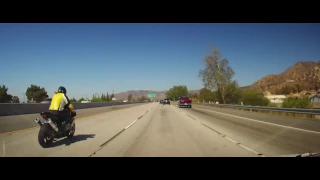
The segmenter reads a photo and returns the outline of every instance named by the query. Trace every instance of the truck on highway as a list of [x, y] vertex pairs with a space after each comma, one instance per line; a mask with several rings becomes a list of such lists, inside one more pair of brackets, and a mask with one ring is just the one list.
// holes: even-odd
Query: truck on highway
[[164, 99], [163, 104], [163, 105], [167, 104], [170, 105], [170, 100], [169, 99]]
[[192, 106], [192, 101], [189, 97], [183, 96], [181, 97], [179, 97], [177, 106], [180, 108], [181, 107], [186, 107], [191, 108]]

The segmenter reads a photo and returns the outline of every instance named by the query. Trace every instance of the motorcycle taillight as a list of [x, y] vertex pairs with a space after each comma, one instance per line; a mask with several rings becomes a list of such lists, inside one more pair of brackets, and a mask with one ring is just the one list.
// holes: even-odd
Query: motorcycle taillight
[[44, 115], [43, 113], [42, 116], [45, 120], [46, 116], [45, 113]]

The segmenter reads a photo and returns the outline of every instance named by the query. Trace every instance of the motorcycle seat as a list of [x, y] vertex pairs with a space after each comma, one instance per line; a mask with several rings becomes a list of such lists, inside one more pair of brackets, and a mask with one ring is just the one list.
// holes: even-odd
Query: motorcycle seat
[[58, 119], [56, 115], [51, 112], [47, 111], [48, 112], [41, 112], [40, 115], [44, 118], [49, 118], [54, 121], [56, 121]]

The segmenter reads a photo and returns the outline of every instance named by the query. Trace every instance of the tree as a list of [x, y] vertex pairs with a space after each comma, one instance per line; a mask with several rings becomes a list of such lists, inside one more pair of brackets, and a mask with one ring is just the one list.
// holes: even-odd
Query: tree
[[210, 56], [206, 56], [204, 59], [205, 68], [204, 69], [199, 71], [199, 73], [198, 77], [201, 77], [205, 88], [207, 88], [211, 90], [218, 90], [221, 97], [222, 101], [225, 105], [226, 102], [225, 97], [225, 87], [229, 84], [230, 84], [231, 80], [235, 74], [233, 70], [229, 65], [229, 61], [228, 60], [224, 58], [222, 59], [219, 51], [217, 50], [213, 50], [213, 54]]
[[181, 96], [187, 96], [189, 95], [187, 86], [183, 86], [182, 85], [178, 86], [174, 86], [167, 91], [166, 94], [167, 98], [171, 100], [176, 100]]
[[0, 86], [0, 103], [8, 103], [12, 101], [12, 95], [8, 94], [7, 93], [8, 89], [5, 85], [1, 85], [3, 86]]
[[99, 95], [96, 93], [97, 94], [93, 95], [91, 102], [102, 102], [101, 96], [100, 98]]
[[0, 103], [5, 103], [7, 98], [7, 93], [8, 89], [5, 85], [1, 85], [3, 86], [0, 86]]
[[145, 101], [149, 99], [144, 96], [142, 96], [137, 100], [140, 101]]
[[46, 98], [48, 98], [47, 92], [46, 92], [45, 88], [40, 88], [40, 86], [37, 86], [32, 84], [31, 86], [27, 88], [26, 93], [27, 98], [29, 101], [32, 100], [36, 101], [38, 103], [42, 101]]
[[212, 101], [212, 102], [216, 101], [215, 93], [210, 90], [206, 88], [202, 88], [199, 93], [199, 100], [204, 101], [202, 100], [207, 101]]
[[10, 94], [7, 94], [6, 99], [6, 103], [12, 103], [12, 98], [14, 97]]
[[106, 101], [109, 102], [110, 100], [110, 98], [108, 93], [107, 91]]
[[82, 96], [78, 101], [79, 102], [81, 102], [85, 100]]
[[270, 102], [270, 100], [264, 97], [263, 97], [259, 94], [255, 92], [250, 90], [247, 90], [242, 92], [242, 101], [244, 104], [244, 105], [261, 106], [267, 106]]
[[196, 93], [189, 93], [189, 97], [192, 98], [198, 98], [198, 94]]
[[128, 97], [127, 101], [128, 99], [128, 102], [130, 102], [132, 101], [132, 94], [129, 94]]
[[110, 97], [110, 100], [111, 102], [113, 97], [114, 99], [114, 94], [112, 93]]
[[[230, 84], [226, 85], [225, 90], [225, 103], [228, 104], [239, 104], [241, 100], [242, 96], [242, 92], [239, 87], [237, 82], [235, 81], [231, 82]], [[222, 97], [220, 94], [218, 97]], [[222, 99], [221, 98], [219, 102], [221, 102]], [[261, 95], [259, 95], [260, 97], [261, 97]], [[263, 96], [262, 94], [262, 98]]]
[[106, 102], [106, 98], [105, 94], [102, 93], [101, 97], [101, 101]]
[[77, 102], [77, 100], [73, 97], [74, 98], [70, 99], [70, 102], [73, 103]]
[[13, 96], [12, 99], [12, 103], [20, 103], [19, 98], [17, 96]]

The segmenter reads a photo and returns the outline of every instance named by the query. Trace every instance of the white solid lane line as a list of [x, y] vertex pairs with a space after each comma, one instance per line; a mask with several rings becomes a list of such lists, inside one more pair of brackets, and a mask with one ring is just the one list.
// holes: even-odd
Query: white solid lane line
[[240, 118], [246, 120], [257, 122], [270, 125], [277, 126], [279, 127], [291, 129], [301, 131], [307, 132], [311, 133], [320, 134], [320, 132], [314, 131], [303, 129], [293, 127], [282, 125], [266, 122], [254, 119], [242, 117], [241, 116], [237, 116], [229, 114], [219, 112], [205, 109], [199, 108], [194, 108], [197, 109], [207, 111], [215, 113], [229, 116], [237, 118]]

